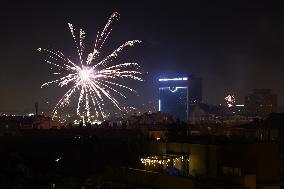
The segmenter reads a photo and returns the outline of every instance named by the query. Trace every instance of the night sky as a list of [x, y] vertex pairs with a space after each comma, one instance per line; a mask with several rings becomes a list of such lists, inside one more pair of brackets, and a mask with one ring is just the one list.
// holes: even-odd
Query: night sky
[[105, 53], [109, 53], [126, 40], [139, 39], [144, 43], [129, 50], [120, 59], [139, 62], [143, 69], [146, 81], [135, 86], [141, 96], [130, 98], [129, 104], [134, 102], [141, 104], [150, 101], [156, 101], [158, 93], [157, 86], [157, 78], [168, 73], [189, 73], [203, 78], [203, 95], [204, 101], [213, 104], [224, 103], [224, 97], [228, 94], [235, 94], [238, 103], [243, 103], [244, 95], [251, 92], [252, 88], [271, 88], [274, 93], [278, 94], [279, 105], [284, 106], [283, 74], [284, 68], [284, 14], [283, 7], [279, 4], [273, 4], [269, 1], [263, 2], [257, 1], [249, 3], [245, 1], [236, 1], [232, 2], [224, 1], [192, 1], [192, 3], [180, 1], [171, 1], [167, 4], [163, 1], [115, 1], [88, 2], [80, 1], [73, 2], [31, 1], [12, 2], [8, 4], [1, 4], [0, 13], [1, 18], [0, 43], [1, 53], [0, 86], [0, 110], [15, 110], [24, 111], [32, 109], [35, 101], [39, 101], [41, 107], [46, 108], [45, 102], [49, 101], [53, 107], [55, 102], [66, 90], [53, 87], [41, 89], [40, 85], [54, 77], [48, 65], [44, 63], [42, 55], [35, 50], [39, 47], [57, 49], [72, 57], [76, 56], [72, 38], [67, 23], [71, 22], [78, 28], [82, 28], [87, 32], [86, 46], [91, 47], [97, 31], [103, 27], [112, 12], [119, 12], [121, 17], [119, 22], [115, 25], [112, 33], [104, 47]]

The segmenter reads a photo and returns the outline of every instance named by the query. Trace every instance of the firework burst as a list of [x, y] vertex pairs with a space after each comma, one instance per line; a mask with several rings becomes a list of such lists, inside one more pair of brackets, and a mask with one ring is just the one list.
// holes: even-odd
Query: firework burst
[[131, 47], [142, 42], [138, 40], [133, 40], [125, 42], [110, 54], [104, 58], [98, 60], [102, 48], [112, 30], [113, 23], [119, 19], [119, 14], [115, 12], [111, 16], [102, 30], [98, 32], [95, 40], [94, 47], [90, 53], [84, 58], [84, 40], [86, 33], [81, 29], [76, 33], [77, 30], [69, 22], [68, 25], [70, 30], [75, 44], [78, 57], [78, 61], [73, 61], [68, 57], [64, 55], [61, 51], [55, 51], [47, 49], [39, 48], [38, 51], [46, 53], [48, 58], [44, 61], [51, 65], [51, 69], [56, 70], [55, 75], [57, 75], [57, 79], [44, 83], [41, 87], [47, 86], [51, 84], [54, 84], [60, 87], [67, 87], [68, 89], [66, 93], [59, 99], [52, 112], [53, 119], [58, 114], [58, 110], [68, 106], [71, 102], [71, 97], [78, 95], [76, 114], [89, 118], [92, 112], [99, 118], [100, 114], [103, 118], [107, 117], [104, 111], [105, 100], [110, 101], [114, 106], [120, 110], [124, 110], [127, 108], [121, 106], [116, 96], [126, 98], [125, 94], [123, 94], [123, 91], [127, 90], [135, 92], [135, 90], [118, 82], [121, 79], [129, 79], [142, 81], [141, 74], [139, 70], [140, 66], [136, 63], [129, 62], [117, 64], [113, 64], [113, 62], [118, 56], [122, 52], [128, 47]]
[[235, 100], [235, 99], [234, 95], [227, 95], [225, 98], [225, 102], [226, 100], [227, 105], [229, 108], [234, 106]]

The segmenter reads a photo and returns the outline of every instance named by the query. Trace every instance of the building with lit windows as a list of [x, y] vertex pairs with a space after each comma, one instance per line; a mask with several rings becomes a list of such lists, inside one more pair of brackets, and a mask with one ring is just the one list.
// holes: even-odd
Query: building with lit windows
[[271, 94], [271, 89], [255, 89], [254, 88], [253, 93], [249, 94], [245, 97], [245, 106], [246, 112], [248, 115], [255, 116], [259, 116], [264, 118], [269, 116], [271, 112], [272, 113], [275, 113], [277, 110], [277, 95], [272, 93]]
[[159, 111], [168, 113], [172, 115], [174, 119], [184, 121], [188, 121], [189, 114], [191, 105], [200, 103], [202, 100], [202, 83], [201, 78], [197, 78], [190, 75], [189, 76], [165, 78], [161, 78], [158, 80], [159, 84]]

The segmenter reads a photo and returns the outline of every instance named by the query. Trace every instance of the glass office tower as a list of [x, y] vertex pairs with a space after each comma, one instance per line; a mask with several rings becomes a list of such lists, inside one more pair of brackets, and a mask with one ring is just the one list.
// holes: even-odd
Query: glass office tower
[[159, 111], [168, 113], [172, 115], [174, 119], [178, 119], [185, 122], [188, 120], [189, 114], [190, 105], [199, 103], [202, 101], [201, 78], [195, 78], [191, 76], [184, 77], [161, 78], [159, 78]]

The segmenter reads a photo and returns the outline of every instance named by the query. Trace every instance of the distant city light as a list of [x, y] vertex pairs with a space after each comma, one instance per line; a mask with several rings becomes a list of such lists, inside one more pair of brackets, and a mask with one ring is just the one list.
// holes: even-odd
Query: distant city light
[[186, 89], [189, 87], [162, 87], [159, 89], [166, 89], [172, 91], [170, 92], [175, 92], [179, 89]]
[[61, 160], [61, 157], [59, 157], [54, 160], [57, 162]]
[[153, 167], [160, 165], [169, 166], [171, 161], [172, 161], [174, 166], [177, 166], [178, 163], [185, 162], [185, 161], [189, 162], [189, 158], [187, 157], [181, 156], [173, 158], [167, 157], [151, 156], [152, 157], [140, 158], [140, 162], [146, 166], [155, 166]]
[[186, 77], [182, 77], [184, 78], [162, 78], [158, 80], [160, 81], [177, 81], [188, 80], [188, 78]]
[[101, 124], [102, 122], [103, 121], [95, 120], [90, 123], [92, 124], [94, 125], [95, 124]]
[[75, 125], [80, 124], [80, 119], [79, 121], [77, 120], [72, 121], [75, 123], [73, 124], [77, 124]]
[[246, 105], [242, 104], [238, 104], [234, 106], [238, 107], [244, 107]]
[[178, 87], [176, 87], [172, 90], [171, 88], [170, 91], [172, 92], [176, 92], [178, 89]]

